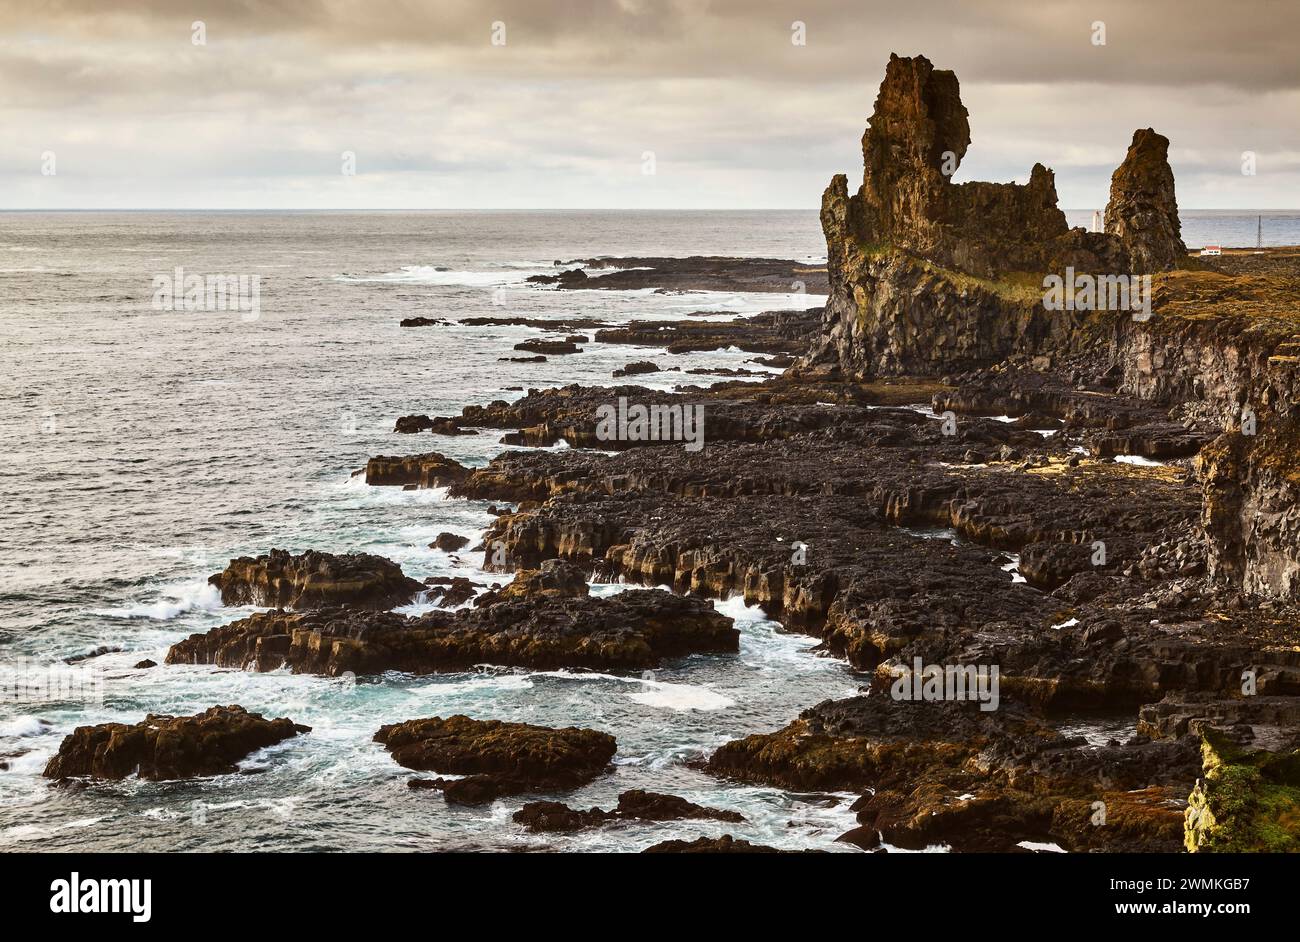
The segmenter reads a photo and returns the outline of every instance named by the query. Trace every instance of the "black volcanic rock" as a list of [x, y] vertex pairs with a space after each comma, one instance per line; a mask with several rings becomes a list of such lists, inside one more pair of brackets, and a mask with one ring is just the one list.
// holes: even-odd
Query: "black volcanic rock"
[[656, 666], [664, 659], [695, 653], [730, 653], [738, 650], [739, 631], [706, 600], [681, 597], [659, 590], [630, 590], [605, 598], [581, 596], [539, 588], [527, 594], [490, 594], [474, 608], [432, 612], [412, 618], [392, 613], [336, 609], [297, 613], [281, 611], [261, 612], [180, 641], [168, 651], [167, 663], [196, 663], [268, 671], [286, 666], [294, 672], [339, 676], [350, 671], [358, 675], [394, 670], [420, 674], [464, 670], [483, 663], [544, 669], [573, 668], [637, 670]]
[[1044, 274], [1065, 272], [1109, 274], [1164, 271], [1177, 262], [1177, 211], [1162, 137], [1141, 131], [1115, 178], [1105, 234], [1069, 228], [1058, 204], [1052, 171], [1036, 163], [1026, 184], [953, 183], [951, 178], [970, 144], [969, 122], [954, 73], [935, 69], [927, 59], [891, 56], [863, 142], [863, 185], [853, 194], [844, 175], [833, 178], [823, 197], [821, 220], [827, 240], [830, 290], [822, 338], [805, 361], [806, 367], [835, 368], [854, 376], [929, 374], [988, 367], [1015, 353], [1076, 352], [1113, 334], [1118, 313], [1045, 309]]
[[686, 853], [690, 854], [701, 853], [784, 853], [784, 851], [764, 845], [757, 845], [742, 839], [737, 839], [728, 834], [718, 838], [699, 837], [693, 841], [675, 840], [664, 841], [646, 848], [642, 853]]
[[539, 284], [554, 285], [560, 288], [567, 288], [586, 287], [589, 280], [587, 273], [580, 268], [565, 270], [556, 275], [538, 275], [530, 276], [525, 280], [530, 283]]
[[444, 532], [438, 534], [434, 541], [429, 546], [450, 553], [469, 545], [470, 541], [469, 538], [456, 534]]
[[577, 787], [605, 772], [617, 749], [614, 737], [594, 730], [575, 727], [558, 729], [494, 720], [475, 720], [460, 714], [446, 718], [419, 719], [383, 726], [373, 738], [384, 745], [398, 764], [414, 770], [468, 776], [457, 780], [437, 779], [427, 785], [441, 789], [449, 802], [483, 804], [501, 796], [523, 792]]
[[628, 362], [624, 367], [614, 370], [612, 376], [616, 378], [660, 372], [661, 368], [657, 364], [647, 361]]
[[284, 550], [273, 549], [266, 555], [233, 559], [223, 572], [210, 576], [208, 582], [219, 589], [224, 604], [272, 606], [302, 610], [339, 606], [382, 610], [408, 603], [423, 588], [420, 583], [405, 576], [399, 566], [388, 559], [370, 554], [356, 553], [340, 555], [311, 551], [295, 556]]
[[661, 822], [692, 819], [699, 820], [715, 820], [736, 823], [745, 821], [744, 817], [736, 812], [709, 808], [694, 803], [680, 797], [636, 790], [621, 793], [616, 808], [608, 811], [597, 808], [577, 810], [558, 802], [548, 801], [530, 802], [513, 815], [513, 820], [533, 832], [568, 832], [628, 820]]
[[368, 486], [398, 486], [415, 485], [422, 488], [429, 488], [447, 486], [463, 480], [469, 470], [454, 460], [436, 452], [407, 456], [377, 456], [369, 459], [365, 469], [365, 481]]
[[237, 705], [212, 707], [203, 713], [187, 717], [151, 714], [135, 725], [112, 723], [79, 727], [64, 739], [56, 755], [49, 760], [43, 775], [56, 779], [86, 776], [101, 779], [121, 779], [137, 773], [141, 779], [162, 780], [236, 772], [236, 763], [252, 752], [311, 730], [286, 718], [268, 720]]
[[588, 259], [580, 262], [592, 277], [566, 285], [561, 281], [560, 287], [580, 287], [586, 289], [632, 290], [653, 289], [666, 292], [734, 291], [821, 295], [826, 293], [826, 272], [824, 267], [787, 260], [764, 258], [704, 256], [681, 257], [608, 257]]
[[1147, 273], [1165, 271], [1177, 266], [1187, 258], [1187, 249], [1182, 241], [1173, 174], [1168, 162], [1168, 139], [1149, 128], [1136, 130], [1125, 158], [1112, 177], [1109, 201], [1105, 213], [1105, 231], [1121, 239], [1128, 256], [1127, 273]]

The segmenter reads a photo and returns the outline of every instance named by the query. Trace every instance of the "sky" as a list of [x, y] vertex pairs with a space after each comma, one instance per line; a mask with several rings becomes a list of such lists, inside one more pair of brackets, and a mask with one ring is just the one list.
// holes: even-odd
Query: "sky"
[[[0, 0], [0, 208], [386, 208], [801, 208], [814, 209], [834, 172], [861, 179], [860, 140], [890, 53], [920, 55], [958, 74], [973, 141], [955, 180], [1024, 181], [1035, 161], [1054, 168], [1062, 208], [1100, 208], [1134, 129], [1150, 126], [1168, 136], [1181, 208], [1300, 208], [1300, 4], [1290, 0], [892, 0], [220, 0]], [[1244, 153], [1253, 153], [1253, 173], [1243, 173]]]

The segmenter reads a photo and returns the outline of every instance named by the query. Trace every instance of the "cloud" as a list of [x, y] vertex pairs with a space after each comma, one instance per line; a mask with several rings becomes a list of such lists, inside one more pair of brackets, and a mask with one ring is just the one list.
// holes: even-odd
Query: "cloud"
[[[889, 53], [925, 54], [960, 77], [974, 138], [961, 179], [1023, 179], [1036, 160], [1055, 167], [1063, 206], [1096, 207], [1135, 127], [1151, 125], [1169, 136], [1183, 206], [1300, 206], [1296, 131], [1277, 119], [1300, 105], [1300, 60], [1289, 46], [1300, 30], [1300, 7], [1291, 3], [985, 1], [844, 4], [827, 0], [532, 0], [411, 2], [322, 0], [210, 0], [183, 14], [167, 0], [54, 0], [38, 5], [3, 0], [0, 5], [0, 206], [23, 206], [696, 206], [813, 208], [832, 172], [860, 173], [859, 140]], [[1259, 176], [1241, 177], [1240, 153], [1259, 154]], [[58, 153], [58, 177], [41, 178], [41, 153]], [[357, 154], [357, 177], [341, 179], [341, 152]], [[656, 153], [658, 174], [640, 174], [642, 152]], [[202, 18], [207, 44], [192, 44], [192, 22]], [[794, 21], [805, 24], [807, 45], [791, 44]], [[1105, 46], [1093, 45], [1097, 21], [1105, 23]], [[504, 45], [492, 44], [497, 22], [504, 23]]]

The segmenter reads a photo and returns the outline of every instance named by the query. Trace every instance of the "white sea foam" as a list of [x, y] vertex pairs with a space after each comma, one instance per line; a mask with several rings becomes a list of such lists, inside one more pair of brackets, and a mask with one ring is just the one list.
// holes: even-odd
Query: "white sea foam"
[[668, 709], [680, 712], [694, 710], [707, 711], [720, 710], [735, 705], [735, 700], [702, 686], [668, 683], [646, 678], [628, 677], [599, 673], [577, 673], [564, 670], [539, 673], [535, 675], [580, 681], [609, 681], [638, 686], [643, 689], [628, 694], [629, 699], [647, 706]]
[[904, 848], [882, 841], [880, 845], [886, 852], [893, 853], [948, 853], [952, 851], [950, 845], [944, 844], [927, 845], [924, 849], [916, 849]]
[[1032, 851], [1037, 851], [1057, 853], [1067, 853], [1060, 845], [1053, 842], [1037, 842], [1025, 840], [1018, 842], [1017, 846]]
[[195, 582], [184, 584], [164, 591], [162, 597], [152, 602], [95, 610], [94, 614], [116, 618], [162, 620], [168, 620], [184, 613], [197, 610], [211, 612], [222, 608], [220, 593], [216, 587], [205, 582]]
[[715, 610], [737, 622], [760, 622], [770, 620], [759, 605], [746, 603], [743, 595], [736, 594], [724, 599], [714, 601]]
[[441, 286], [490, 287], [525, 284], [527, 278], [533, 275], [550, 273], [550, 269], [509, 269], [486, 271], [453, 270], [439, 266], [412, 265], [402, 267], [398, 270], [375, 275], [353, 275], [341, 274], [336, 276], [337, 281], [360, 284], [373, 283], [391, 283]]
[[338, 490], [346, 493], [350, 498], [355, 497], [366, 503], [377, 504], [430, 504], [443, 502], [449, 500], [449, 487], [445, 486], [407, 490], [400, 486], [388, 486], [368, 485], [363, 475], [350, 476], [345, 482], [333, 486]]
[[629, 699], [647, 706], [682, 712], [694, 710], [703, 711], [721, 710], [734, 705], [735, 701], [731, 698], [699, 686], [672, 684], [642, 680], [643, 690], [629, 694]]
[[1134, 455], [1122, 455], [1114, 457], [1115, 462], [1133, 465], [1143, 467], [1164, 467], [1168, 463], [1162, 461], [1150, 459], [1142, 456]]
[[427, 701], [440, 700], [467, 695], [476, 695], [488, 693], [503, 693], [527, 690], [534, 687], [534, 681], [526, 674], [481, 674], [462, 681], [446, 682], [434, 682], [406, 688], [401, 692], [414, 700]]
[[0, 723], [0, 738], [12, 737], [16, 738], [36, 736], [48, 733], [51, 728], [49, 723], [35, 716], [23, 715]]

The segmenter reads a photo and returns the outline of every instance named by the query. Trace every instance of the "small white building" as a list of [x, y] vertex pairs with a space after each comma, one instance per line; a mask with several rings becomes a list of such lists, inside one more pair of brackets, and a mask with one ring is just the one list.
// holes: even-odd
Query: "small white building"
[[1222, 254], [1220, 245], [1207, 245], [1202, 248], [1200, 255], [1202, 256], [1219, 256]]

